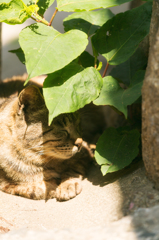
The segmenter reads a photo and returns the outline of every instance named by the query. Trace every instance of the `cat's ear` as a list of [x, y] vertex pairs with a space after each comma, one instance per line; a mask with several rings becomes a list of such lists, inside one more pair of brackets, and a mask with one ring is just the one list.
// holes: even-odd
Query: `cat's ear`
[[39, 89], [36, 86], [33, 85], [29, 86], [22, 90], [19, 95], [19, 99], [18, 104], [19, 102], [19, 115], [20, 113], [23, 108], [27, 109], [28, 108], [33, 110], [36, 109], [40, 108], [43, 104], [44, 106], [44, 100], [42, 94], [41, 94]]

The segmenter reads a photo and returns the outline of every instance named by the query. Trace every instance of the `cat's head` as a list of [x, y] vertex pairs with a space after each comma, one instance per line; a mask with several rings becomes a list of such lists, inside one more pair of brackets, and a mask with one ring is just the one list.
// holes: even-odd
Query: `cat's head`
[[43, 155], [56, 158], [63, 159], [67, 159], [74, 155], [76, 152], [80, 151], [82, 140], [80, 137], [79, 122], [79, 117], [77, 113], [62, 114], [54, 119], [49, 127], [48, 120], [48, 111], [45, 104], [44, 99], [38, 88], [34, 86], [29, 86], [22, 91], [19, 95], [18, 102], [18, 106], [16, 120], [16, 128], [18, 139], [24, 144], [26, 149], [31, 149], [39, 155]]

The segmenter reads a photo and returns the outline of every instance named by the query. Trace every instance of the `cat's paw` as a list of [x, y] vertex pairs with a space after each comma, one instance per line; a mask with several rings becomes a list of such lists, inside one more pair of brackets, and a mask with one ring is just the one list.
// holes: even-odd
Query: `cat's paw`
[[75, 197], [77, 195], [82, 191], [82, 187], [81, 180], [79, 179], [71, 179], [67, 180], [63, 182], [57, 187], [56, 192], [56, 199], [59, 201], [65, 201]]
[[87, 154], [89, 154], [90, 157], [93, 158], [94, 158], [94, 154], [96, 147], [96, 145], [94, 144], [88, 144], [87, 142], [83, 141], [82, 144], [83, 149], [81, 150], [85, 150], [86, 155]]

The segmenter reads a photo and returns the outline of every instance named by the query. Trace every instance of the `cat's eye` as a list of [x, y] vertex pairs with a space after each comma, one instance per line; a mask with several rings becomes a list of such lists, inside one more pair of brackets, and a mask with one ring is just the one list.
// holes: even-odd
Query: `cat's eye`
[[62, 130], [53, 134], [57, 137], [55, 138], [64, 138], [68, 137], [68, 132], [66, 130]]
[[68, 130], [63, 130], [61, 131], [63, 135], [63, 136], [68, 137], [69, 135], [67, 131]]
[[43, 135], [44, 135], [52, 131], [54, 129], [51, 129], [53, 128], [49, 129], [44, 132], [43, 131]]

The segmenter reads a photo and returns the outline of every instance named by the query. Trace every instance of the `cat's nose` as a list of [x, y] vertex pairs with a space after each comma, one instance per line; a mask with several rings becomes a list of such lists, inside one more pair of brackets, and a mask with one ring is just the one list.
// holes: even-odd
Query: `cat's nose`
[[75, 146], [79, 147], [78, 148], [79, 150], [82, 144], [83, 140], [82, 138], [81, 138], [77, 138], [75, 142]]

